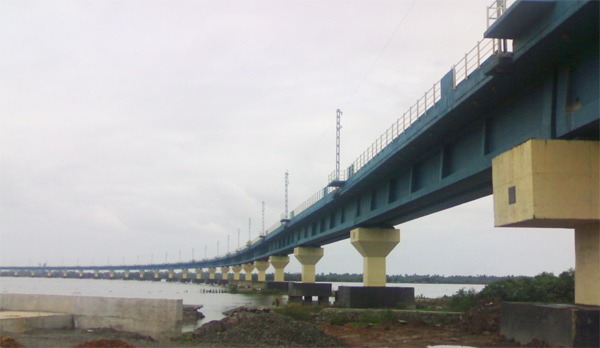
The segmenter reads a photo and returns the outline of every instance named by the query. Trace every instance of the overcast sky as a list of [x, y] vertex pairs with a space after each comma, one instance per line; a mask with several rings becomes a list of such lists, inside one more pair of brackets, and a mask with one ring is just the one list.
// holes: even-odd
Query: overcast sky
[[[327, 176], [335, 167], [335, 114], [342, 108], [342, 168], [346, 167], [482, 38], [486, 23], [486, 0], [412, 1], [48, 1], [0, 0], [0, 265], [141, 263], [184, 260], [208, 256], [224, 252], [237, 248], [239, 228], [242, 243], [248, 240], [248, 219], [252, 219], [250, 233], [254, 239], [262, 229], [261, 202], [265, 202], [265, 228], [273, 225], [284, 211], [284, 172], [290, 171], [290, 211], [327, 184]], [[560, 272], [574, 266], [573, 231], [559, 230], [494, 228], [491, 196], [401, 225], [401, 242], [388, 257], [388, 274], [536, 274], [543, 271]], [[317, 272], [362, 272], [362, 259], [347, 240], [325, 247], [325, 256], [317, 266]], [[300, 271], [294, 258], [286, 271]]]

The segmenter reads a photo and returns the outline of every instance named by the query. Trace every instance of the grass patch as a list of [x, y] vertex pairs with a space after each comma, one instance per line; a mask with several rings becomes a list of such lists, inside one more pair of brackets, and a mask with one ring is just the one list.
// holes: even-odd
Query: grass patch
[[296, 320], [303, 321], [311, 321], [313, 313], [314, 313], [321, 309], [317, 307], [311, 306], [304, 306], [297, 304], [288, 304], [288, 305], [276, 308], [274, 310], [276, 313], [290, 317]]

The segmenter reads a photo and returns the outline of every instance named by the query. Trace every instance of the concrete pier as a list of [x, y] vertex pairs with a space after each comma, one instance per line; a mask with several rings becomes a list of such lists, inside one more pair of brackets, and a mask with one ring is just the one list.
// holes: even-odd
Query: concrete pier
[[492, 164], [495, 226], [524, 227], [564, 228], [574, 229], [575, 259], [575, 304], [586, 306], [544, 305], [523, 303], [519, 304], [503, 304], [501, 323], [501, 332], [507, 337], [526, 344], [535, 339], [551, 345], [572, 346], [599, 346], [600, 277], [600, 143], [596, 141], [530, 140], [494, 158]]
[[289, 256], [286, 256], [274, 255], [269, 257], [269, 261], [270, 263], [273, 267], [275, 271], [274, 274], [274, 281], [277, 282], [283, 282], [284, 280], [284, 271], [285, 267], [289, 264], [290, 261]]
[[254, 265], [258, 272], [258, 279], [257, 277], [258, 282], [265, 282], [266, 280], [266, 271], [269, 267], [270, 265], [268, 261], [260, 260], [256, 260], [258, 261], [254, 261]]
[[202, 268], [199, 268], [195, 269], [195, 276], [194, 283], [200, 283], [202, 280], [203, 270]]
[[228, 282], [229, 278], [229, 275], [230, 267], [224, 266], [220, 268], [221, 274], [221, 280], [227, 282]]
[[294, 250], [294, 255], [302, 266], [302, 283], [315, 283], [316, 277], [316, 263], [323, 257], [324, 251], [322, 247], [296, 247]]
[[391, 251], [400, 241], [400, 232], [398, 229], [384, 228], [356, 228], [350, 232], [351, 243], [359, 252], [363, 257], [363, 285], [367, 287], [385, 287], [386, 283], [386, 257]]
[[233, 265], [235, 266], [231, 266], [231, 267], [233, 274], [233, 280], [236, 281], [240, 281], [240, 273], [242, 270], [242, 266], [240, 265]]
[[252, 281], [252, 272], [254, 269], [254, 264], [250, 263], [246, 263], [248, 264], [243, 264], [242, 267], [245, 273], [245, 281]]
[[579, 304], [600, 306], [600, 245], [599, 241], [600, 203], [600, 143], [595, 141], [536, 140], [530, 140], [494, 158], [492, 162], [493, 180], [495, 225], [501, 227], [538, 227], [575, 229], [575, 302]]

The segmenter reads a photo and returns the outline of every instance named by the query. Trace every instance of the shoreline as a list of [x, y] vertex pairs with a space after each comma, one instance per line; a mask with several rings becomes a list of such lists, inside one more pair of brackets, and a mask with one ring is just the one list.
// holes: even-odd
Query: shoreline
[[[294, 304], [277, 307], [241, 307], [228, 312], [228, 316], [220, 320], [209, 321], [196, 330], [182, 334], [179, 338], [156, 341], [144, 336], [108, 329], [78, 330], [35, 330], [29, 333], [2, 335], [11, 337], [26, 347], [53, 347], [58, 343], [69, 347], [89, 341], [108, 340], [115, 340], [137, 347], [185, 347], [208, 346], [269, 346], [274, 344], [281, 346], [313, 346], [313, 340], [320, 340], [320, 346], [334, 347], [345, 346], [355, 347], [374, 346], [424, 347], [430, 345], [492, 346], [519, 346], [503, 339], [493, 327], [497, 322], [499, 315], [499, 302], [492, 307], [483, 305], [475, 311], [462, 313], [443, 311], [381, 309], [377, 310], [342, 309], [329, 306], [305, 306]], [[492, 328], [478, 327], [474, 323], [488, 321], [492, 319]], [[190, 306], [187, 310], [191, 319], [191, 313], [198, 309]], [[310, 330], [309, 338], [302, 338]]]

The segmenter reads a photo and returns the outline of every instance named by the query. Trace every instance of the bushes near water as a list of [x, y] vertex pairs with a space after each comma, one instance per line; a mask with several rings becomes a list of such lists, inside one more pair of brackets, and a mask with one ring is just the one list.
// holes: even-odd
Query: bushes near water
[[518, 277], [490, 283], [481, 291], [479, 295], [484, 298], [492, 298], [496, 297], [500, 298], [504, 301], [531, 302], [562, 303], [574, 303], [574, 272], [572, 269], [562, 273], [558, 276], [545, 272], [533, 277]]
[[480, 301], [487, 301], [498, 298], [504, 301], [527, 302], [560, 303], [574, 303], [574, 272], [572, 269], [556, 276], [552, 273], [545, 272], [533, 277], [513, 277], [492, 282], [486, 286], [483, 290], [478, 293], [472, 289], [470, 290], [461, 289], [454, 295], [448, 297], [448, 305], [450, 310], [459, 311], [464, 311], [475, 306]]

